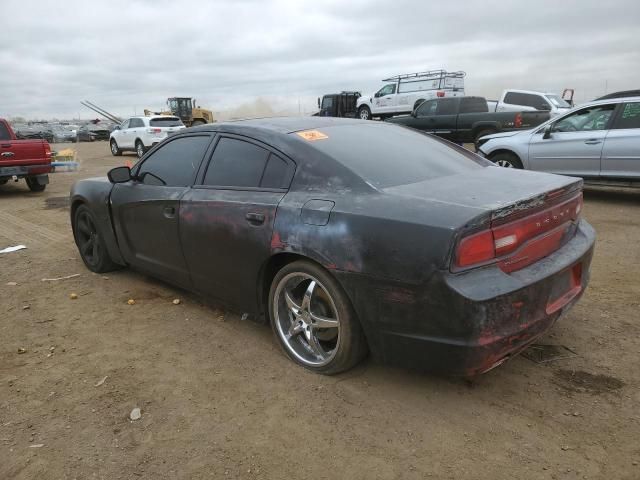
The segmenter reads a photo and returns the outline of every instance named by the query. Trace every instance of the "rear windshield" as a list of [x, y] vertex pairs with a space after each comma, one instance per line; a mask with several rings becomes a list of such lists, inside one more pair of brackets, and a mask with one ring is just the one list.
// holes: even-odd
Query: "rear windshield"
[[181, 120], [177, 117], [167, 117], [163, 118], [155, 118], [150, 120], [150, 126], [163, 127], [169, 127], [182, 126], [183, 124]]
[[383, 188], [419, 182], [426, 180], [453, 175], [483, 168], [491, 163], [478, 156], [444, 140], [400, 126], [376, 122], [362, 122], [364, 123], [318, 128], [329, 138], [312, 141], [313, 146], [340, 162], [355, 173], [377, 188]]

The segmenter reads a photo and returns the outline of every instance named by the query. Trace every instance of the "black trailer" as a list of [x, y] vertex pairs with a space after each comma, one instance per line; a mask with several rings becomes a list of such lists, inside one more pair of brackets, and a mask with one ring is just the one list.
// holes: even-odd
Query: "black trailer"
[[361, 95], [361, 93], [356, 91], [341, 91], [343, 92], [332, 94], [327, 94], [322, 97], [322, 100], [318, 97], [318, 107], [320, 110], [314, 116], [340, 117], [355, 118], [357, 110], [356, 109], [357, 100]]

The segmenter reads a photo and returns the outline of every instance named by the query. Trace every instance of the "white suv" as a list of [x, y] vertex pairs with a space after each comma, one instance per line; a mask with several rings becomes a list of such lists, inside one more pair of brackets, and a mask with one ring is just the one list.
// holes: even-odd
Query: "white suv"
[[110, 148], [113, 155], [117, 156], [121, 155], [123, 151], [135, 151], [139, 158], [150, 148], [161, 141], [174, 132], [186, 128], [178, 116], [160, 116], [148, 116], [132, 117], [126, 120], [120, 125], [115, 127], [115, 129], [110, 135]]

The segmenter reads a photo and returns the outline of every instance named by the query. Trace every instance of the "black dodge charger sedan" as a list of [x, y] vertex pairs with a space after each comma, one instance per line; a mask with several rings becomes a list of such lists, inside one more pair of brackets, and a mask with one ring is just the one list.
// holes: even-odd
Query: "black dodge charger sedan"
[[85, 265], [96, 273], [129, 266], [269, 321], [279, 345], [294, 362], [319, 373], [332, 374], [351, 368], [369, 352], [382, 362], [425, 370], [470, 376], [486, 372], [514, 355], [547, 331], [586, 290], [595, 237], [592, 227], [582, 217], [582, 180], [567, 177], [501, 168], [446, 141], [401, 126], [357, 120], [311, 117], [261, 119], [209, 125], [185, 130], [152, 148], [133, 168], [117, 167], [107, 177], [82, 180], [73, 185], [71, 216], [74, 237]]

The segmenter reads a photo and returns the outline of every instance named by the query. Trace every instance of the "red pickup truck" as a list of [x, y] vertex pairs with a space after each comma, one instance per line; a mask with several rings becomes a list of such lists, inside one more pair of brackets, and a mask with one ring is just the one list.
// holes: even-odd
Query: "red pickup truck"
[[24, 178], [30, 190], [36, 192], [42, 192], [49, 182], [48, 173], [52, 172], [51, 161], [52, 154], [50, 146], [46, 140], [36, 139], [18, 140], [9, 123], [5, 120], [0, 118], [0, 186], [11, 179], [16, 179]]

